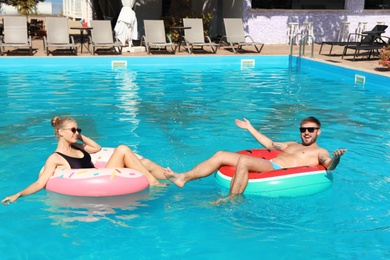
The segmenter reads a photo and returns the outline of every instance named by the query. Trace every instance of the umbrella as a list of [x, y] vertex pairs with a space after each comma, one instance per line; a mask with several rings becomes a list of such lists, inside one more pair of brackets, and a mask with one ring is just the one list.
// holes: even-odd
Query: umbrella
[[138, 39], [137, 22], [136, 15], [132, 8], [135, 4], [135, 0], [122, 0], [122, 4], [123, 6], [120, 13], [116, 24], [114, 30], [120, 42], [124, 45], [126, 44], [126, 40], [129, 44], [129, 47], [131, 47], [133, 38], [134, 40]]

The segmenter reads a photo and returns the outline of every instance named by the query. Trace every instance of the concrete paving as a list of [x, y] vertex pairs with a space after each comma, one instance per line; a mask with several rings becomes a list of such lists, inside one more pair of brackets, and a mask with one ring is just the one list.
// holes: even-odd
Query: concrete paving
[[[332, 55], [328, 55], [329, 50], [329, 46], [324, 46], [322, 54], [319, 53], [320, 44], [315, 43], [314, 46], [313, 59], [319, 61], [341, 66], [365, 71], [385, 76], [390, 77], [390, 70], [378, 64], [379, 59], [376, 55], [369, 60], [368, 61], [367, 56], [358, 56], [355, 61], [352, 61], [352, 53], [342, 59], [343, 46], [336, 46], [333, 48]], [[234, 54], [231, 49], [223, 47], [219, 48], [217, 54], [213, 54], [208, 52], [200, 51], [190, 54], [182, 47], [180, 51], [176, 52], [175, 56], [196, 55], [196, 56], [225, 55], [290, 55], [290, 46], [286, 44], [277, 45], [273, 44], [264, 45], [264, 47], [260, 53], [255, 52], [255, 49], [251, 47], [244, 47], [244, 51], [239, 52], [238, 54]], [[34, 56], [46, 56], [43, 46], [43, 40], [39, 37], [35, 37], [33, 40]], [[133, 52], [123, 51], [122, 56], [130, 57], [135, 56], [133, 57], [152, 55], [156, 56], [159, 55], [173, 55], [163, 51], [148, 54], [145, 52]], [[80, 48], [78, 48], [78, 56], [93, 56], [84, 45], [83, 49], [83, 53], [80, 53]], [[305, 47], [305, 53], [304, 57], [310, 59], [312, 46], [307, 44]], [[293, 45], [293, 55], [298, 55], [299, 49], [298, 45]], [[97, 56], [104, 56], [102, 55], [94, 55]]]

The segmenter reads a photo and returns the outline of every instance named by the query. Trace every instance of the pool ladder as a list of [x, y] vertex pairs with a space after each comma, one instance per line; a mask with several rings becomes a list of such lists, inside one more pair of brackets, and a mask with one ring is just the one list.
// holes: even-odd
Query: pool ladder
[[[308, 40], [311, 40], [312, 44], [311, 45], [311, 53], [310, 58], [313, 58], [314, 52], [314, 38], [312, 35], [299, 33], [295, 36], [297, 37], [301, 36], [301, 38], [299, 42], [299, 51], [297, 61], [297, 68], [300, 69], [300, 67], [301, 57], [305, 55], [305, 47]], [[292, 65], [293, 46], [293, 41], [290, 41], [290, 52], [289, 59], [290, 69]]]

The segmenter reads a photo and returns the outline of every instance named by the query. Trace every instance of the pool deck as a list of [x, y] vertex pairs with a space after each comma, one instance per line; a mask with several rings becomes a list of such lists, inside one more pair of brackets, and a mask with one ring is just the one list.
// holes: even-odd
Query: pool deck
[[[342, 59], [343, 46], [336, 46], [333, 48], [332, 55], [328, 55], [330, 47], [328, 46], [324, 46], [321, 54], [319, 54], [320, 44], [314, 44], [314, 52], [313, 59], [336, 65], [364, 71], [390, 77], [390, 70], [378, 64], [379, 60], [377, 56], [373, 57], [368, 61], [367, 56], [358, 56], [355, 61], [352, 61], [352, 52], [347, 56]], [[234, 54], [230, 49], [222, 47], [218, 49], [217, 54], [213, 54], [205, 51], [197, 51], [193, 54], [189, 54], [182, 46], [179, 52], [178, 50], [175, 55], [195, 55], [200, 56], [205, 55], [209, 56], [212, 55], [289, 55], [290, 51], [290, 46], [287, 44], [276, 45], [278, 44], [268, 44], [263, 47], [262, 51], [258, 54], [253, 47], [244, 47], [244, 49], [248, 51], [242, 51], [237, 54]], [[35, 51], [34, 56], [46, 56], [43, 47], [43, 40], [38, 38], [39, 39], [33, 39], [33, 47]], [[122, 54], [122, 56], [142, 56], [149, 55], [145, 52], [129, 52], [125, 50]], [[312, 45], [305, 45], [305, 57], [310, 58]], [[84, 46], [83, 53], [80, 53], [80, 47], [78, 50], [78, 56], [91, 56]], [[173, 56], [165, 51], [158, 52], [154, 51], [152, 55], [156, 56], [165, 55]], [[293, 45], [293, 55], [298, 55], [299, 49], [297, 45]], [[204, 49], [208, 50], [208, 46]], [[108, 56], [106, 55], [98, 55], [101, 56]]]

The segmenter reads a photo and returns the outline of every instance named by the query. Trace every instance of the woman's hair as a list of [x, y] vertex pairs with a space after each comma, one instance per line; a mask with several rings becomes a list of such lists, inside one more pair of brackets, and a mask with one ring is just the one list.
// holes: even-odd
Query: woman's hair
[[56, 137], [59, 138], [59, 135], [58, 130], [64, 128], [68, 122], [73, 121], [71, 122], [76, 122], [73, 118], [67, 117], [60, 118], [59, 116], [52, 117], [51, 124], [54, 128], [54, 132]]
[[317, 118], [311, 116], [309, 117], [304, 118], [301, 122], [301, 125], [305, 123], [313, 123], [317, 124], [319, 128], [321, 127], [321, 123], [320, 122]]

